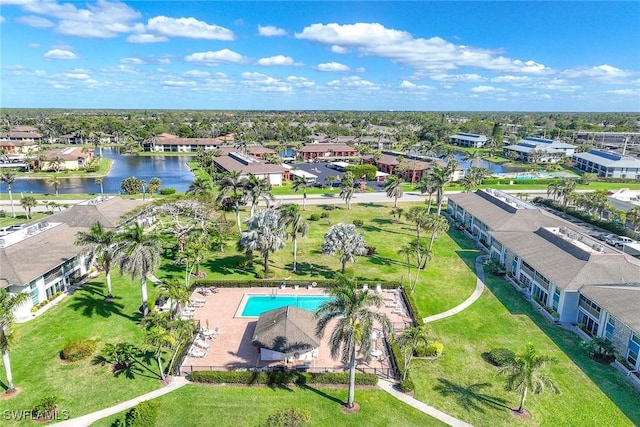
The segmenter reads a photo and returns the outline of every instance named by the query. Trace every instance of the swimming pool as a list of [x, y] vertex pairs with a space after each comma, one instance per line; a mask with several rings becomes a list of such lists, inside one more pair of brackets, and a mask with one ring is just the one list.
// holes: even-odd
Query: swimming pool
[[264, 312], [289, 305], [298, 307], [310, 311], [316, 311], [321, 304], [331, 299], [331, 297], [325, 296], [307, 296], [285, 295], [245, 295], [239, 307], [239, 317], [257, 317]]

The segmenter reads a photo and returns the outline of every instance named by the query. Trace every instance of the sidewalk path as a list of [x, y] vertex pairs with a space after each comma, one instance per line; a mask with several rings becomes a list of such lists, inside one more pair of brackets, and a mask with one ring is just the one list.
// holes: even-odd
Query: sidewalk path
[[454, 315], [467, 308], [478, 299], [479, 299], [485, 287], [484, 282], [483, 262], [490, 257], [487, 255], [481, 255], [476, 258], [475, 265], [476, 273], [477, 277], [475, 290], [469, 298], [457, 306], [444, 312], [426, 317], [423, 319], [423, 323], [427, 323], [442, 319]]
[[169, 393], [189, 383], [184, 377], [174, 377], [171, 383], [159, 389], [111, 407], [85, 415], [80, 417], [57, 423], [56, 426], [63, 427], [86, 427], [99, 420], [131, 408], [139, 403], [156, 398]]
[[435, 408], [415, 399], [412, 397], [396, 389], [393, 382], [387, 380], [379, 379], [378, 383], [378, 387], [390, 394], [404, 403], [413, 407], [424, 413], [445, 423], [450, 426], [459, 427], [472, 427], [472, 425], [451, 416]]

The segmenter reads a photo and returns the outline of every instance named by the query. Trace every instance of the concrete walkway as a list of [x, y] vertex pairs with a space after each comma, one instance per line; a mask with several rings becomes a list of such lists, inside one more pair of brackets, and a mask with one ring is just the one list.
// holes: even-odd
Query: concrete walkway
[[476, 258], [475, 262], [476, 276], [477, 274], [476, 286], [474, 291], [469, 298], [457, 306], [444, 312], [423, 318], [423, 322], [427, 323], [442, 319], [456, 314], [467, 308], [478, 299], [479, 299], [485, 287], [484, 282], [484, 277], [483, 262], [490, 257], [487, 255], [481, 255]]
[[172, 382], [166, 386], [117, 405], [98, 411], [76, 418], [61, 422], [62, 423], [56, 423], [56, 426], [65, 427], [86, 427], [99, 420], [118, 413], [131, 408], [139, 403], [159, 397], [180, 388], [189, 383], [184, 377], [173, 377]]
[[472, 425], [451, 416], [435, 408], [415, 399], [412, 397], [396, 389], [394, 383], [387, 380], [379, 379], [377, 386], [380, 388], [406, 404], [411, 406], [445, 423], [450, 426], [459, 427], [472, 427]]

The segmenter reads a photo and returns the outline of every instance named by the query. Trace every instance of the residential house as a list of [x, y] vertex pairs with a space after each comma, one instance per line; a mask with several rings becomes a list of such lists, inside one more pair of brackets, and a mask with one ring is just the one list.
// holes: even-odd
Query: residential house
[[106, 229], [117, 230], [133, 222], [148, 224], [149, 218], [142, 213], [123, 219], [125, 214], [145, 204], [138, 200], [128, 200], [113, 196], [101, 197], [84, 202], [42, 220], [28, 224], [25, 228], [3, 236], [0, 241], [0, 288], [6, 288], [13, 294], [24, 292], [31, 296], [28, 303], [18, 308], [15, 314], [18, 320], [31, 318], [31, 309], [51, 298], [59, 292], [66, 292], [73, 283], [89, 271], [86, 261], [81, 254], [83, 248], [74, 244], [77, 231], [86, 231], [96, 222], [100, 222]]
[[219, 146], [232, 144], [235, 140], [233, 135], [229, 135], [212, 138], [183, 138], [167, 133], [163, 133], [143, 142], [143, 150], [149, 152], [178, 152], [193, 153], [199, 150], [214, 150], [221, 147]]
[[[415, 183], [421, 180], [435, 164], [442, 166], [446, 164], [440, 160], [419, 156], [396, 155], [384, 153], [377, 158], [369, 155], [365, 156], [361, 156], [361, 162], [368, 163], [375, 165], [379, 171], [391, 175], [401, 176], [407, 182]], [[452, 182], [460, 179], [464, 174], [463, 169], [457, 169], [452, 176]]]
[[43, 171], [54, 170], [76, 170], [84, 168], [88, 166], [94, 158], [94, 153], [90, 150], [84, 152], [82, 147], [66, 147], [68, 148], [59, 149], [45, 150], [43, 158], [46, 160], [41, 160], [37, 158], [33, 160], [33, 164], [34, 168], [38, 168]]
[[458, 134], [450, 136], [450, 143], [463, 147], [467, 147], [480, 148], [486, 144], [488, 140], [486, 136], [482, 135], [467, 133], [459, 132]]
[[517, 155], [517, 159], [524, 162], [537, 163], [554, 163], [574, 154], [577, 147], [571, 144], [547, 139], [530, 137], [525, 137], [516, 144], [505, 146], [502, 153], [508, 158], [513, 152]]
[[358, 153], [356, 149], [344, 143], [309, 143], [311, 144], [306, 144], [302, 147], [294, 150], [295, 155], [305, 161], [310, 161], [315, 159], [325, 161], [333, 161], [339, 159], [351, 158], [356, 157]]
[[597, 174], [601, 177], [640, 179], [640, 159], [638, 159], [620, 154], [614, 152], [596, 149], [583, 153], [574, 153], [571, 160], [575, 163], [575, 167], [583, 171]]
[[289, 169], [283, 166], [269, 163], [254, 157], [236, 152], [232, 152], [224, 156], [214, 157], [214, 164], [218, 172], [240, 172], [240, 176], [247, 176], [251, 174], [260, 178], [265, 179], [273, 186], [281, 186], [285, 180], [289, 180], [290, 176]]
[[578, 325], [591, 336], [615, 336], [614, 344], [619, 354], [625, 357], [632, 366], [638, 367], [638, 348], [635, 343], [640, 334], [640, 319], [637, 309], [640, 305], [640, 261], [618, 250], [605, 245], [574, 225], [544, 210], [497, 190], [479, 190], [474, 193], [453, 194], [448, 197], [448, 212], [451, 217], [460, 222], [487, 250], [492, 258], [504, 267], [513, 281], [525, 295], [554, 316], [559, 322]]

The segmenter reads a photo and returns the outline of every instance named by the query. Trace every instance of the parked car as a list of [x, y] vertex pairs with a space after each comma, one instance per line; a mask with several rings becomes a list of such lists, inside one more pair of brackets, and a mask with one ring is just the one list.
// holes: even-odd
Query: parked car
[[619, 237], [615, 234], [607, 233], [601, 233], [595, 236], [598, 240], [605, 241], [608, 239], [613, 239]]
[[632, 243], [636, 242], [632, 239], [628, 237], [624, 236], [615, 236], [615, 238], [610, 238], [606, 240], [606, 243], [616, 247], [621, 247], [626, 244]]

